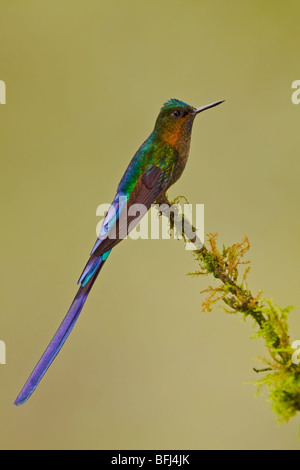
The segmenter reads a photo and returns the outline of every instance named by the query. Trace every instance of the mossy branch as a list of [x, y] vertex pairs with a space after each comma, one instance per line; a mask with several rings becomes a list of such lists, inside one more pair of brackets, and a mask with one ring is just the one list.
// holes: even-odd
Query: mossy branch
[[[193, 243], [195, 247], [193, 254], [198, 264], [198, 270], [190, 275], [196, 276], [211, 275], [222, 283], [217, 287], [210, 286], [202, 292], [208, 294], [202, 305], [202, 312], [212, 312], [212, 306], [221, 301], [226, 312], [235, 314], [240, 313], [253, 319], [258, 330], [254, 337], [263, 339], [267, 348], [269, 357], [263, 360], [267, 367], [255, 371], [260, 373], [268, 372], [264, 377], [256, 382], [258, 393], [265, 384], [269, 389], [269, 398], [272, 403], [272, 408], [280, 421], [287, 421], [300, 410], [300, 365], [292, 361], [294, 350], [289, 341], [287, 315], [293, 307], [281, 308], [271, 301], [261, 298], [262, 290], [255, 297], [250, 291], [247, 284], [247, 276], [250, 270], [249, 261], [243, 260], [250, 247], [247, 236], [242, 242], [228, 247], [223, 246], [221, 250], [217, 247], [217, 234], [208, 234], [208, 246], [203, 245], [197, 236], [196, 230], [189, 221], [177, 208], [178, 197], [172, 204], [166, 197], [157, 201], [160, 205], [160, 213], [168, 217], [171, 230], [175, 229], [185, 240]], [[246, 265], [242, 276], [239, 270], [241, 265]]]

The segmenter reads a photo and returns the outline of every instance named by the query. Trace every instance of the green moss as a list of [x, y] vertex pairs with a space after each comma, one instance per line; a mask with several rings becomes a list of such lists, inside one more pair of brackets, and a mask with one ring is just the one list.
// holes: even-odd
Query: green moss
[[[247, 277], [251, 266], [247, 266], [240, 274], [240, 266], [250, 264], [244, 258], [250, 247], [247, 237], [240, 243], [227, 247], [223, 244], [221, 252], [218, 248], [216, 240], [217, 234], [208, 234], [208, 245], [194, 251], [193, 253], [198, 265], [198, 270], [188, 274], [195, 276], [212, 275], [221, 282], [217, 287], [210, 286], [202, 292], [207, 294], [205, 299], [202, 303], [202, 311], [211, 312], [214, 305], [219, 304], [227, 313], [242, 314], [245, 319], [250, 317], [258, 329], [252, 339], [261, 338], [265, 343], [267, 355], [263, 360], [267, 366], [259, 370], [254, 369], [257, 373], [266, 374], [256, 383], [258, 393], [266, 386], [268, 389], [271, 406], [279, 421], [287, 421], [300, 411], [300, 365], [292, 364], [292, 355], [294, 351], [290, 344], [288, 332], [288, 315], [293, 307], [282, 308], [274, 304], [272, 300], [261, 299], [262, 290], [255, 297], [248, 288]], [[182, 224], [182, 235], [184, 240], [189, 239], [184, 232], [185, 224]], [[190, 223], [185, 219], [185, 223], [194, 229]]]

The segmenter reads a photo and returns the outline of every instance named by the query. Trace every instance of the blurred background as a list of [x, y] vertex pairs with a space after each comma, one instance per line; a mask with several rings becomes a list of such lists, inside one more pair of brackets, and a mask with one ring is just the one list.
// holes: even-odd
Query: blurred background
[[[95, 240], [96, 206], [112, 201], [119, 181], [133, 154], [152, 130], [161, 105], [169, 98], [178, 98], [197, 107], [224, 98], [224, 105], [204, 113], [195, 121], [189, 163], [180, 181], [170, 190], [169, 196], [185, 195], [190, 203], [205, 203], [205, 232], [219, 232], [219, 244], [240, 242], [246, 233], [251, 243], [249, 286], [254, 294], [261, 289], [279, 305], [300, 305], [299, 282], [299, 131], [300, 107], [291, 103], [291, 83], [299, 78], [299, 2], [195, 0], [115, 1], [82, 0], [16, 1], [1, 0], [0, 33], [0, 79], [6, 81], [7, 104], [0, 107], [1, 201], [1, 306], [0, 339], [6, 342], [8, 364], [0, 366], [0, 447], [6, 449], [93, 449], [298, 449], [299, 416], [279, 428], [265, 396], [255, 397], [256, 388], [248, 382], [258, 379], [252, 368], [262, 366], [255, 358], [266, 353], [261, 340], [249, 340], [255, 331], [250, 319], [244, 321], [217, 308], [209, 314], [201, 313], [202, 291], [215, 281], [208, 278], [193, 279], [185, 274], [198, 268], [183, 242], [163, 240], [127, 240], [115, 249], [95, 285], [73, 333], [28, 404], [14, 408], [13, 401], [64, 316], [75, 294], [77, 281]], [[290, 340], [300, 339], [299, 307], [290, 314]]]

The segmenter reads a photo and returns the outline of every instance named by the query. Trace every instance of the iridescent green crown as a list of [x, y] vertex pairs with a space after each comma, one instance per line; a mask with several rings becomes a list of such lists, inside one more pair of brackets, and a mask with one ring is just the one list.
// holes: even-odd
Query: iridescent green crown
[[165, 103], [164, 102], [163, 109], [176, 107], [181, 106], [185, 106], [183, 107], [189, 106], [188, 104], [177, 99], [172, 98]]

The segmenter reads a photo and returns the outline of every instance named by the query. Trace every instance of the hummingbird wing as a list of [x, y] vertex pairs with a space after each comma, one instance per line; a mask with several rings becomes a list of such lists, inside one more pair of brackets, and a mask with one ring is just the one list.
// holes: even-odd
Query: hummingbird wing
[[[57, 355], [71, 332], [78, 318], [90, 291], [112, 248], [121, 241], [120, 234], [125, 233], [125, 236], [135, 227], [141, 218], [154, 202], [162, 191], [166, 188], [170, 175], [168, 171], [164, 171], [156, 166], [150, 164], [139, 178], [129, 196], [121, 191], [116, 196], [103, 222], [100, 236], [97, 240], [87, 264], [79, 280], [80, 287], [66, 315], [58, 329], [15, 401], [14, 405], [20, 405], [26, 402], [34, 391]], [[135, 204], [141, 204], [144, 206], [143, 213], [138, 217], [134, 216], [122, 217], [122, 215], [125, 210], [126, 201], [128, 210]], [[104, 235], [112, 234], [114, 229], [117, 236], [113, 238]], [[116, 204], [120, 198], [123, 202], [120, 204]]]
[[[132, 229], [136, 226], [158, 197], [165, 189], [169, 181], [171, 172], [162, 169], [155, 165], [151, 164], [146, 169], [140, 176], [130, 194], [126, 195], [121, 192], [118, 192], [111, 206], [103, 223], [100, 235], [95, 244], [90, 256], [99, 256], [111, 249], [129, 234]], [[119, 201], [119, 208], [116, 207]], [[139, 212], [138, 216], [135, 214]]]

